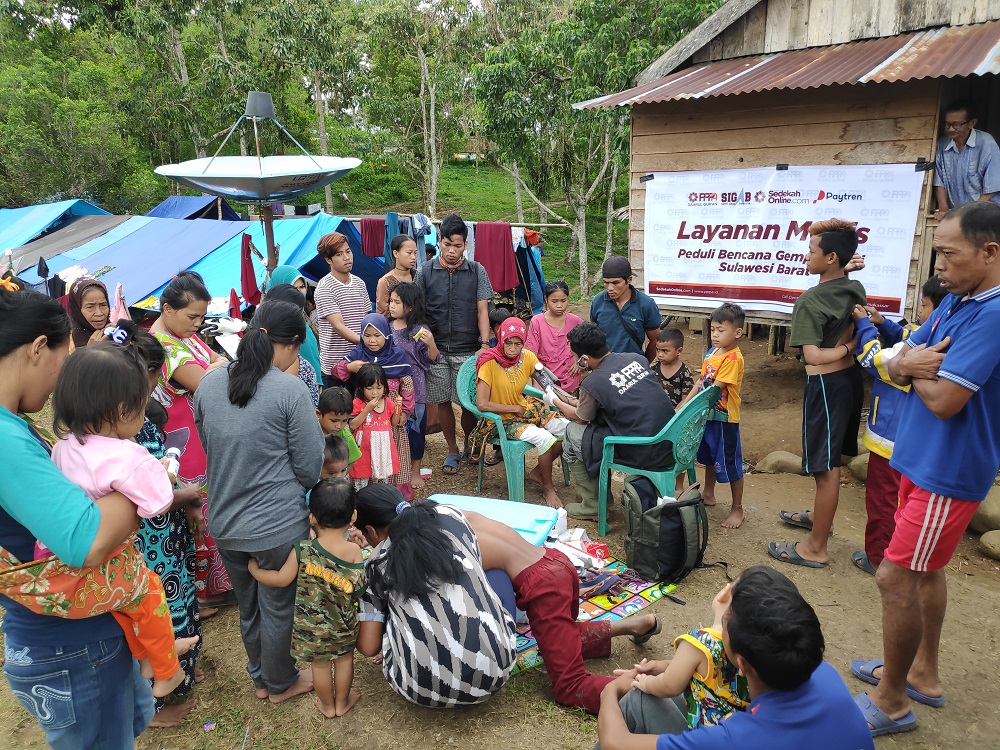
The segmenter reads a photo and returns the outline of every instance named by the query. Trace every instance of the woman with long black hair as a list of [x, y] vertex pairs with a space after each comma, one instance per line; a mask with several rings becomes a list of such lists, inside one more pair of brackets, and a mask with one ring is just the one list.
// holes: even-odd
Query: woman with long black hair
[[249, 574], [248, 561], [255, 558], [262, 569], [279, 570], [295, 543], [307, 537], [309, 529], [306, 493], [318, 482], [323, 462], [324, 440], [308, 390], [301, 380], [284, 372], [296, 362], [306, 326], [301, 309], [283, 301], [265, 301], [257, 310], [238, 347], [236, 361], [203, 377], [195, 396], [195, 421], [208, 457], [209, 524], [239, 603], [241, 632], [257, 697], [277, 703], [312, 689], [312, 679], [308, 670], [300, 674], [290, 653], [296, 584], [275, 588], [261, 585]]
[[364, 656], [383, 655], [383, 675], [397, 693], [413, 703], [427, 707], [450, 707], [482, 703], [504, 686], [516, 661], [514, 622], [486, 578], [476, 537], [463, 514], [453, 507], [425, 502], [411, 506], [394, 485], [372, 483], [358, 492], [356, 525], [374, 547], [366, 569], [370, 583], [361, 603], [361, 627], [357, 647]]

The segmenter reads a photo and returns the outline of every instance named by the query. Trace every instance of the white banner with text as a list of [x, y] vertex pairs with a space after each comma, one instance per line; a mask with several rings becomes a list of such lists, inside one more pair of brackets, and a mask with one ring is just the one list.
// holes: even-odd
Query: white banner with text
[[659, 304], [712, 309], [725, 301], [734, 301], [749, 311], [790, 312], [799, 294], [819, 281], [805, 272], [811, 222], [837, 217], [857, 224], [859, 251], [865, 258], [865, 268], [851, 275], [866, 287], [869, 304], [885, 314], [901, 316], [906, 296], [909, 267], [924, 175], [911, 164], [834, 166], [791, 166], [786, 170], [767, 168], [654, 173], [645, 183], [644, 270], [647, 291]]

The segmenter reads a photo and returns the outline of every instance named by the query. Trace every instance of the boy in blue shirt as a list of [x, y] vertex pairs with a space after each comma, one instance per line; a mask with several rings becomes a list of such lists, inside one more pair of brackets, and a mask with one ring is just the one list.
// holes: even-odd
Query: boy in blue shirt
[[600, 747], [608, 750], [678, 750], [731, 750], [735, 748], [808, 748], [812, 750], [874, 750], [873, 740], [863, 718], [836, 670], [822, 659], [825, 646], [818, 617], [790, 580], [777, 571], [761, 565], [746, 569], [720, 598], [728, 596], [728, 610], [723, 616], [722, 638], [726, 653], [746, 678], [752, 703], [745, 712], [735, 712], [721, 723], [688, 730], [683, 699], [655, 697], [631, 688], [638, 673], [655, 674], [666, 662], [641, 662], [634, 670], [616, 670], [616, 679], [603, 689], [598, 720]]
[[881, 561], [895, 525], [894, 516], [898, 503], [898, 495], [901, 476], [889, 465], [899, 421], [902, 399], [910, 388], [892, 383], [885, 369], [883, 345], [888, 351], [917, 330], [930, 316], [947, 294], [936, 277], [931, 277], [922, 287], [916, 324], [901, 325], [885, 318], [872, 308], [856, 307], [854, 316], [857, 333], [857, 359], [860, 365], [874, 377], [868, 418], [862, 440], [869, 451], [865, 498], [867, 515], [865, 535], [865, 549], [852, 552], [852, 560], [857, 567], [873, 576]]

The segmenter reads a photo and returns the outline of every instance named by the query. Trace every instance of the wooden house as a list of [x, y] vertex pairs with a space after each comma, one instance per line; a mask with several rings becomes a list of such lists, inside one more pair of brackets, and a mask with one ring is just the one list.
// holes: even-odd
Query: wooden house
[[[639, 181], [648, 172], [764, 167], [783, 163], [797, 165], [879, 164], [932, 161], [941, 131], [940, 114], [943, 104], [959, 96], [973, 98], [980, 108], [978, 129], [1000, 131], [1000, 3], [995, 0], [731, 0], [640, 74], [635, 88], [587, 102], [581, 108], [631, 106], [629, 254], [634, 269], [643, 269], [645, 185]], [[912, 316], [918, 303], [917, 289], [932, 272], [933, 198], [931, 171], [926, 174], [913, 244], [905, 312]], [[787, 322], [787, 315], [755, 312], [748, 319], [766, 323]], [[668, 314], [704, 316], [704, 309], [678, 307], [663, 310]]]

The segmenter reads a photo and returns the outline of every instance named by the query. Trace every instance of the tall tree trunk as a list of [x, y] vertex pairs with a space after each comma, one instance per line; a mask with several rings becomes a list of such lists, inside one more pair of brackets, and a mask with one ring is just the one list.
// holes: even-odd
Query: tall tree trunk
[[575, 257], [577, 249], [577, 238], [575, 228], [571, 232], [569, 244], [566, 259], [566, 264], [572, 263]]
[[[325, 104], [322, 89], [320, 71], [316, 68], [313, 72], [314, 86], [314, 97], [318, 122], [320, 149], [321, 155], [328, 156], [328, 135], [326, 127], [326, 117]], [[325, 199], [326, 211], [329, 215], [333, 213], [332, 200], [332, 189], [330, 185], [325, 186]]]
[[[182, 43], [179, 32], [172, 26], [168, 26], [168, 32], [171, 50], [177, 66], [169, 66], [171, 71], [181, 85], [184, 98], [187, 99], [190, 83], [189, 75]], [[206, 157], [205, 141], [193, 115], [189, 112], [184, 118], [186, 126], [192, 139], [198, 158]]]
[[421, 110], [423, 150], [423, 167], [422, 171], [425, 200], [427, 211], [431, 218], [435, 218], [436, 202], [436, 188], [432, 191], [431, 157], [432, 151], [436, 154], [436, 149], [431, 132], [435, 121], [433, 107], [433, 88], [431, 92], [432, 106], [429, 114], [427, 102], [429, 83], [429, 71], [425, 53], [418, 41], [417, 48], [417, 54], [421, 72], [419, 98]]
[[436, 117], [436, 83], [429, 81], [428, 88], [430, 95], [430, 142], [431, 148], [429, 168], [428, 207], [430, 218], [436, 218], [436, 204], [440, 171], [443, 164], [443, 147], [440, 157], [438, 150], [438, 137]]
[[590, 287], [586, 231], [586, 201], [581, 201], [572, 206], [575, 215], [574, 232], [577, 238], [577, 250], [579, 258], [579, 276], [581, 297], [589, 297]]
[[618, 158], [613, 158], [611, 178], [608, 187], [608, 194], [606, 210], [606, 241], [604, 257], [605, 260], [611, 257], [613, 249], [613, 226], [614, 200], [619, 173], [620, 161]]
[[524, 223], [524, 213], [523, 209], [521, 191], [519, 170], [516, 160], [512, 164], [512, 170], [515, 176], [514, 183], [514, 187], [516, 206], [517, 223]]

